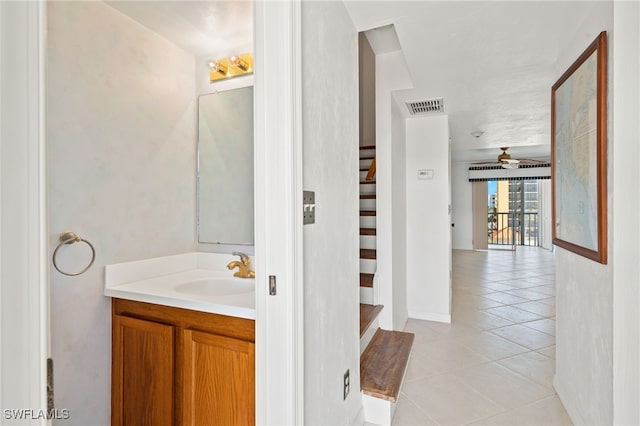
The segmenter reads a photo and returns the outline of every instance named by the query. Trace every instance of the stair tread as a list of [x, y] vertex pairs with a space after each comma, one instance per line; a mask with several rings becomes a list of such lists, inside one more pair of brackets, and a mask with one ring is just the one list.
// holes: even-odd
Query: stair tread
[[373, 194], [360, 194], [360, 199], [376, 199], [376, 195], [375, 193]]
[[376, 216], [376, 211], [374, 210], [361, 210], [360, 212], [360, 216]]
[[362, 180], [364, 181], [360, 181], [361, 186], [363, 184], [374, 184], [377, 182], [374, 180]]
[[383, 308], [383, 305], [376, 305], [360, 304], [360, 337], [362, 337], [367, 329], [378, 315]]
[[369, 236], [376, 235], [376, 228], [360, 228], [360, 235], [365, 235]]
[[378, 329], [376, 333], [362, 355], [360, 365], [361, 373], [361, 388], [363, 393], [370, 396], [387, 400], [391, 402], [396, 402], [398, 397], [414, 339], [414, 334], [403, 332]]
[[359, 147], [360, 150], [364, 150], [375, 149], [376, 147], [376, 145], [363, 145]]
[[374, 274], [364, 273], [360, 273], [360, 285], [361, 287], [365, 287], [372, 288], [373, 286], [373, 282]]
[[372, 249], [360, 249], [360, 258], [363, 259], [376, 259], [376, 250]]
[[375, 156], [373, 155], [363, 155], [358, 158], [361, 160], [371, 160], [375, 158]]

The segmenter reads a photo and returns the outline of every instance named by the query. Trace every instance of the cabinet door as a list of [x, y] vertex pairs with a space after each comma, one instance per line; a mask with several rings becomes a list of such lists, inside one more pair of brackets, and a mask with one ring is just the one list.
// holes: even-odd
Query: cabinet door
[[117, 426], [168, 426], [173, 424], [174, 395], [174, 326], [167, 325], [114, 314], [113, 318], [112, 353], [112, 425]]
[[181, 393], [182, 405], [179, 410], [183, 425], [197, 426], [212, 425], [253, 425], [255, 421], [255, 343], [193, 330], [183, 330], [182, 345], [182, 380]]

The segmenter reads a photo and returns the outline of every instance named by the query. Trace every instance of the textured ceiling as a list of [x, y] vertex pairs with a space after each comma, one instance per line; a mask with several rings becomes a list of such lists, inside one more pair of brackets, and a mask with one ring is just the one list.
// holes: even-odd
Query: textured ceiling
[[155, 1], [151, 0], [133, 1], [106, 1], [110, 6], [198, 57], [210, 57], [214, 59], [253, 51], [253, 2], [244, 0], [208, 1]]
[[[574, 38], [581, 22], [605, 3], [595, 2], [453, 1], [346, 1], [345, 5], [357, 29], [361, 31], [390, 24], [394, 25], [415, 88], [393, 94], [397, 101], [444, 97], [446, 110], [449, 115], [452, 143], [452, 159], [457, 160], [482, 160], [495, 159], [500, 152], [499, 146], [513, 147], [508, 151], [515, 157], [550, 157], [550, 102], [551, 88], [560, 75], [557, 69], [557, 58], [563, 47], [563, 40]], [[485, 132], [479, 139], [470, 135], [475, 131]], [[598, 34], [585, 35], [590, 42]]]
[[[446, 111], [449, 115], [452, 141], [452, 159], [457, 160], [489, 160], [498, 157], [500, 146], [509, 146], [513, 158], [532, 157], [548, 157], [550, 152], [550, 89], [560, 74], [556, 63], [564, 41], [575, 37], [580, 24], [591, 14], [601, 12], [603, 7], [611, 7], [611, 1], [564, 1], [407, 1], [366, 1], [353, 0], [344, 2], [357, 30], [362, 31], [394, 24], [397, 40], [392, 40], [394, 46], [399, 42], [413, 82], [413, 89], [393, 93], [397, 103], [444, 96]], [[108, 1], [109, 5], [199, 57], [217, 58], [253, 50], [253, 2], [241, 0], [215, 1], [144, 1]], [[475, 131], [485, 132], [479, 139], [470, 135]], [[585, 40], [591, 41], [597, 34], [584, 34]]]

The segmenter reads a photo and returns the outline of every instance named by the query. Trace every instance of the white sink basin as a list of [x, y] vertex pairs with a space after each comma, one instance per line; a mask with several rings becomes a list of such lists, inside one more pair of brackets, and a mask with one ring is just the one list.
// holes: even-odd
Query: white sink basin
[[255, 280], [250, 278], [206, 278], [185, 283], [179, 285], [174, 288], [176, 292], [201, 296], [221, 296], [248, 293], [255, 290]]

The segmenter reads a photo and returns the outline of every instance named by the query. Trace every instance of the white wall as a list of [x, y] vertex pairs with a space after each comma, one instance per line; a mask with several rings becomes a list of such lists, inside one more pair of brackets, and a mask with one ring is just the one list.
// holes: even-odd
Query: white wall
[[380, 327], [387, 329], [393, 329], [394, 307], [393, 292], [394, 266], [392, 250], [393, 246], [393, 214], [395, 214], [393, 197], [394, 191], [403, 189], [394, 187], [403, 184], [393, 180], [394, 174], [394, 165], [392, 150], [392, 113], [393, 91], [411, 88], [412, 83], [406, 67], [402, 51], [397, 51], [384, 54], [376, 55], [376, 192], [377, 196], [376, 203], [377, 212], [376, 223], [377, 268], [376, 277], [376, 284], [378, 288], [374, 289], [378, 294], [378, 303], [386, 306], [379, 315]]
[[[315, 224], [304, 225], [305, 399], [305, 424], [363, 424], [359, 374], [359, 220], [358, 61], [358, 35], [342, 3], [330, 1], [302, 2], [303, 102], [303, 175], [304, 189], [315, 192], [316, 214]], [[343, 375], [348, 368], [350, 372], [351, 392], [343, 402]], [[318, 60], [318, 54], [332, 57], [330, 61]]]
[[[449, 139], [448, 116], [440, 116], [408, 119], [406, 123], [406, 179], [407, 201], [407, 295], [408, 314], [410, 318], [447, 322], [451, 320], [450, 301], [451, 297], [450, 284], [450, 244], [451, 240], [449, 206], [450, 201], [449, 172]], [[433, 170], [433, 180], [418, 180], [418, 170]]]
[[[55, 407], [69, 409], [73, 425], [110, 425], [110, 299], [103, 296], [103, 266], [107, 264], [184, 252], [195, 249], [195, 103], [194, 60], [192, 56], [100, 2], [49, 2], [48, 7], [47, 109], [47, 137], [50, 217], [50, 254], [56, 246], [58, 235], [70, 229], [93, 243], [97, 254], [95, 264], [87, 273], [77, 277], [66, 277], [51, 269], [52, 348], [55, 365]], [[74, 270], [87, 254], [83, 245], [66, 246], [60, 257], [62, 266]]]
[[392, 237], [392, 283], [393, 297], [392, 304], [393, 330], [403, 330], [408, 317], [407, 300], [407, 197], [408, 199], [406, 180], [406, 121], [397, 103], [393, 101], [391, 106], [392, 136], [391, 150], [393, 187], [392, 196], [392, 226], [393, 230]]
[[451, 223], [456, 224], [452, 229], [452, 245], [453, 249], [466, 250], [473, 250], [473, 217], [472, 194], [472, 183], [468, 181], [468, 171], [469, 163], [465, 162], [452, 162], [451, 167], [452, 175], [451, 179], [452, 189], [452, 212]]
[[640, 139], [640, 55], [640, 2], [614, 2], [613, 60], [614, 100], [613, 132], [615, 139], [612, 149], [613, 159], [613, 207], [612, 252], [616, 257], [612, 259], [613, 273], [613, 415], [614, 424], [640, 424], [640, 325], [640, 263], [640, 223], [637, 219], [637, 213], [640, 209], [640, 147], [638, 143]]
[[[612, 375], [613, 351], [613, 317], [612, 276], [616, 253], [610, 243], [609, 265], [602, 265], [560, 248], [557, 249], [556, 258], [557, 315], [556, 324], [556, 374], [554, 383], [558, 394], [575, 424], [611, 424], [613, 418]], [[603, 29], [612, 34], [612, 2], [595, 2], [591, 3], [576, 3], [577, 8], [591, 8], [588, 21], [574, 23], [576, 28], [575, 37], [562, 47], [557, 65], [558, 78], [570, 66]], [[614, 136], [613, 126], [609, 126], [608, 143], [609, 194], [608, 198], [609, 218], [609, 241], [612, 242], [612, 192], [617, 184], [612, 181]], [[615, 64], [609, 64], [609, 84], [612, 89], [612, 71]], [[609, 94], [609, 119], [613, 113], [611, 106], [612, 90]], [[613, 45], [610, 39], [609, 46], [610, 59]]]

